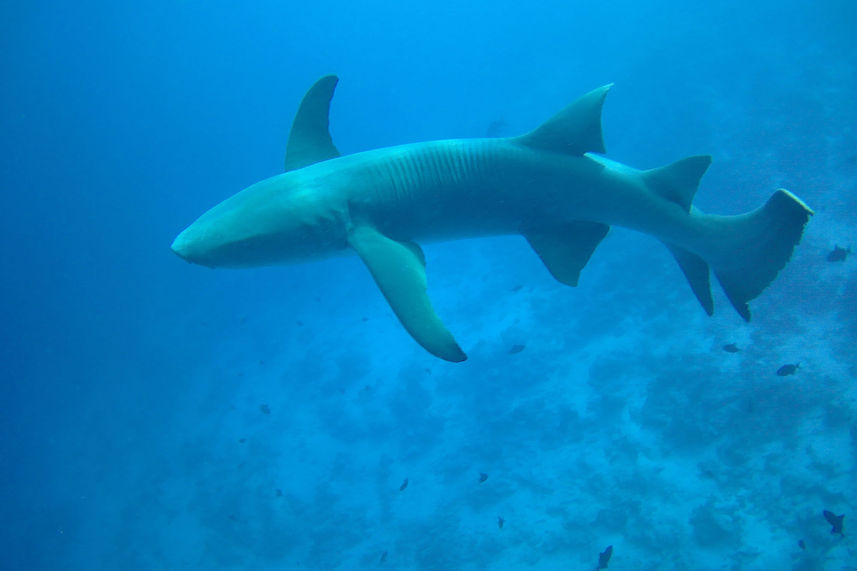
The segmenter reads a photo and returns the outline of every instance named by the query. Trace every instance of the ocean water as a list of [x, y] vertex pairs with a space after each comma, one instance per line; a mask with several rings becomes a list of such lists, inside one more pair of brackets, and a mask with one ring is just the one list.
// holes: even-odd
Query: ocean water
[[[610, 570], [856, 569], [857, 560], [857, 257], [827, 261], [835, 245], [857, 249], [857, 3], [840, 1], [726, 2], [416, 2], [155, 2], [4, 2], [0, 8], [0, 334], [0, 570], [333, 569], [593, 569], [611, 544]], [[816, 211], [789, 265], [752, 305], [753, 321], [743, 322], [714, 283], [715, 315], [705, 316], [667, 250], [652, 237], [615, 227], [596, 252], [575, 289], [557, 283], [519, 235], [425, 245], [430, 298], [470, 359], [457, 365], [432, 358], [407, 336], [357, 257], [262, 269], [214, 270], [186, 264], [168, 250], [175, 235], [206, 209], [257, 180], [279, 173], [291, 120], [306, 87], [329, 72], [341, 77], [331, 112], [331, 134], [342, 153], [434, 139], [514, 135], [530, 130], [583, 92], [615, 81], [602, 116], [608, 157], [641, 168], [660, 166], [688, 155], [710, 152], [714, 159], [694, 202], [705, 211], [732, 215], [758, 207], [778, 187], [790, 188]], [[845, 514], [844, 536], [834, 534], [822, 511]], [[782, 364], [801, 363], [793, 376], [776, 375]]]

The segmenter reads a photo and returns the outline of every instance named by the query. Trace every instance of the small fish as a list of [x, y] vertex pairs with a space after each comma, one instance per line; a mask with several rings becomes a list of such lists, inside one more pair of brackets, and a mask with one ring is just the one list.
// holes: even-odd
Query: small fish
[[509, 354], [516, 354], [521, 352], [525, 349], [525, 345], [521, 344], [515, 344], [510, 347], [509, 351]]
[[246, 443], [247, 439], [245, 438], [240, 438], [239, 441], [239, 443]]
[[837, 245], [833, 249], [827, 256], [827, 261], [831, 262], [835, 262], [844, 261], [851, 252], [851, 248], [843, 248]]
[[806, 550], [806, 545], [803, 539], [800, 539], [798, 542], [798, 546], [799, 546], [801, 550]]
[[799, 367], [801, 363], [797, 363], [793, 364], [786, 364], [780, 367], [775, 373], [779, 376], [787, 376], [794, 375], [796, 371]]
[[824, 510], [823, 515], [827, 522], [832, 525], [831, 534], [838, 534], [844, 537], [843, 528], [845, 514], [838, 516], [828, 510]]
[[735, 343], [729, 343], [724, 345], [723, 345], [722, 349], [726, 352], [732, 353], [736, 353], [740, 351], [740, 350]]
[[488, 475], [485, 473], [480, 473], [479, 476], [479, 482], [481, 483], [485, 482], [488, 478]]
[[386, 561], [388, 552], [386, 551], [384, 551], [381, 556], [379, 561], [380, 563], [384, 563]]
[[599, 554], [598, 567], [595, 569], [598, 570], [607, 569], [609, 561], [612, 555], [613, 549], [612, 545], [609, 545], [603, 552]]
[[505, 520], [500, 516], [499, 515], [497, 519], [498, 521], [498, 528], [502, 529], [504, 525]]
[[405, 490], [407, 488], [408, 484], [409, 483], [408, 478], [405, 478], [403, 482], [400, 486], [399, 490], [400, 492]]
[[275, 491], [277, 497], [282, 497], [283, 495], [283, 494], [282, 490], [278, 488]]
[[267, 404], [263, 404], [259, 406], [260, 410], [263, 414], [270, 414], [271, 411], [269, 406]]

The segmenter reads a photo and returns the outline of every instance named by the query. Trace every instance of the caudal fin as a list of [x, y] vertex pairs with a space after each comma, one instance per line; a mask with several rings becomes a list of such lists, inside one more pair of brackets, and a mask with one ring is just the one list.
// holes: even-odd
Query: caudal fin
[[758, 296], [774, 279], [789, 260], [796, 245], [800, 242], [805, 226], [813, 212], [804, 202], [787, 190], [781, 189], [775, 192], [762, 208], [741, 215], [724, 217], [711, 217], [724, 233], [721, 239], [730, 245], [728, 252], [712, 265], [715, 274], [730, 301], [740, 315], [749, 322], [750, 316], [748, 302]]

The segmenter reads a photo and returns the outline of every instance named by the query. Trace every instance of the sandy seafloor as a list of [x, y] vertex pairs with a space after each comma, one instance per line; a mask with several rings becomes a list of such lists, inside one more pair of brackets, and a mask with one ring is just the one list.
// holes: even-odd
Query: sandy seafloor
[[[401, 330], [355, 258], [257, 273], [261, 277], [305, 284], [307, 289], [265, 312], [224, 311], [218, 319], [223, 338], [195, 356], [179, 378], [167, 418], [143, 413], [136, 421], [166, 423], [156, 445], [130, 435], [117, 453], [127, 477], [99, 482], [97, 470], [89, 494], [109, 494], [119, 505], [88, 505], [89, 515], [63, 531], [76, 537], [71, 559], [81, 566], [95, 554], [109, 568], [280, 569], [593, 569], [599, 552], [613, 544], [612, 569], [853, 569], [857, 556], [853, 535], [832, 536], [821, 510], [852, 515], [857, 445], [853, 307], [841, 307], [857, 287], [852, 259], [836, 265], [824, 261], [826, 238], [811, 229], [793, 264], [754, 306], [755, 320], [745, 326], [718, 295], [718, 315], [709, 319], [696, 304], [669, 257], [659, 246], [620, 230], [606, 242], [576, 292], [553, 282], [519, 237], [427, 247], [432, 292], [439, 310], [468, 349], [471, 360], [456, 366], [427, 357]], [[801, 362], [795, 376], [776, 376], [779, 365]], [[313, 296], [309, 283], [328, 283], [328, 296]], [[806, 291], [813, 292], [801, 312], [790, 309]], [[741, 351], [730, 355], [720, 347], [734, 341]], [[201, 316], [195, 328], [213, 326]], [[515, 271], [502, 269], [512, 259]]]
[[[614, 39], [597, 61], [567, 58], [567, 69], [519, 41], [508, 53], [492, 47], [470, 62], [457, 51], [469, 29], [451, 31], [437, 62], [419, 60], [406, 40], [416, 18], [402, 24], [403, 55], [388, 68], [366, 67], [380, 52], [370, 26], [347, 58], [332, 44], [294, 70], [278, 59], [247, 69], [256, 52], [200, 61], [179, 27], [163, 37], [137, 33], [108, 50], [84, 49], [84, 64], [104, 53], [119, 58], [108, 70], [110, 89], [87, 91], [85, 77], [60, 82], [75, 97], [60, 98], [37, 81], [47, 118], [70, 117], [71, 127], [36, 129], [49, 143], [9, 145], [3, 173], [26, 180], [39, 207], [2, 211], [30, 225], [5, 242], [3, 264], [38, 259], [37, 266], [3, 268], [14, 302], [4, 309], [4, 400], [1, 569], [400, 570], [595, 569], [599, 553], [612, 544], [611, 570], [850, 570], [857, 562], [857, 256], [835, 264], [825, 259], [835, 244], [857, 248], [857, 66], [848, 41], [794, 37], [773, 25], [752, 41], [682, 59], [669, 54], [703, 46], [681, 35], [625, 62]], [[334, 103], [332, 132], [342, 152], [445, 136], [510, 135], [531, 128], [584, 90], [615, 79], [603, 116], [609, 157], [646, 168], [704, 151], [715, 157], [696, 200], [705, 211], [734, 214], [758, 206], [780, 185], [795, 191], [816, 211], [791, 262], [751, 306], [753, 321], [744, 324], [713, 282], [716, 314], [706, 317], [666, 249], [650, 237], [615, 228], [593, 256], [576, 290], [554, 282], [520, 236], [426, 245], [430, 296], [470, 359], [457, 365], [430, 357], [406, 335], [356, 257], [279, 268], [218, 272], [185, 264], [167, 251], [171, 238], [204, 209], [255, 179], [277, 173], [291, 113], [309, 81], [332, 70], [344, 77]], [[207, 41], [245, 37], [225, 19], [199, 23]], [[143, 86], [142, 99], [103, 108], [97, 102], [124, 96], [172, 65], [179, 71]], [[53, 193], [76, 198], [68, 216], [43, 210]], [[31, 130], [36, 107], [3, 123], [17, 135]], [[832, 535], [821, 511], [845, 514], [845, 537]], [[780, 365], [800, 362], [796, 375], [777, 376]], [[5, 95], [25, 109], [29, 93]], [[64, 173], [73, 183], [43, 187]], [[79, 37], [98, 36], [100, 20]], [[94, 143], [71, 137], [92, 130]], [[192, 4], [178, 5], [194, 23]], [[170, 19], [156, 13], [153, 29]], [[63, 231], [44, 227], [61, 219]], [[714, 76], [704, 70], [725, 61]]]
[[[130, 560], [139, 568], [276, 569], [589, 569], [607, 544], [615, 548], [610, 569], [851, 569], [857, 553], [853, 538], [833, 536], [820, 511], [852, 512], [857, 444], [853, 314], [838, 313], [835, 301], [803, 316], [787, 310], [791, 291], [809, 286], [803, 267], [817, 269], [818, 301], [854, 290], [853, 266], [817, 262], [824, 253], [811, 234], [794, 263], [768, 295], [752, 305], [758, 318], [743, 326], [718, 298], [720, 315], [709, 320], [696, 305], [666, 254], [626, 234], [604, 244], [600, 262], [576, 292], [552, 283], [519, 238], [427, 248], [434, 299], [472, 355], [467, 364], [451, 365], [430, 359], [402, 333], [354, 259], [267, 273], [278, 278], [325, 281], [354, 274], [324, 300], [307, 293], [265, 313], [226, 315], [228, 334], [180, 378], [182, 418], [170, 418], [172, 437], [160, 440], [156, 451], [131, 438], [122, 456], [142, 461], [122, 484], [120, 510], [105, 507], [94, 529], [79, 529], [85, 558], [90, 549], [117, 565]], [[802, 363], [794, 377], [776, 376], [781, 363]], [[496, 265], [511, 257], [520, 271], [498, 271]], [[720, 347], [734, 341], [742, 350], [732, 355]], [[514, 344], [526, 345], [520, 353], [509, 353]]]

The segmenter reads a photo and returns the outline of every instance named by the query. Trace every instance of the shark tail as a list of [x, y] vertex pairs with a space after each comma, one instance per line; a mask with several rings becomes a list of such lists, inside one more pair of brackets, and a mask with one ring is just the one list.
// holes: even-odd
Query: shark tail
[[[714, 305], [710, 285], [710, 274], [712, 269], [731, 303], [744, 320], [750, 320], [748, 302], [756, 297], [768, 286], [787, 263], [800, 240], [812, 210], [788, 190], [779, 190], [759, 209], [737, 216], [704, 215], [692, 206], [701, 179], [711, 162], [711, 156], [699, 155], [685, 158], [665, 166], [640, 172], [641, 181], [652, 192], [677, 205], [698, 221], [700, 231], [708, 236], [708, 246], [698, 253], [672, 243], [665, 244], [674, 256], [698, 300], [709, 315], [713, 314]], [[534, 130], [516, 139], [519, 143], [528, 147], [575, 155], [604, 152], [601, 124], [601, 109], [611, 85], [606, 85], [581, 97]], [[556, 279], [570, 286], [576, 286], [581, 271], [609, 230], [609, 225], [591, 222], [574, 221], [552, 227], [524, 229], [522, 233]]]
[[679, 205], [700, 222], [700, 227], [709, 234], [712, 245], [709, 259], [673, 244], [666, 244], [678, 263], [698, 300], [709, 315], [713, 314], [713, 300], [710, 289], [709, 264], [734, 308], [745, 320], [750, 321], [748, 302], [758, 296], [773, 280], [790, 259], [794, 249], [800, 241], [806, 224], [813, 211], [795, 195], [784, 189], [777, 190], [763, 206], [753, 211], [735, 216], [704, 215], [691, 205], [702, 176], [711, 162], [710, 156], [692, 156], [663, 167], [642, 172], [642, 177], [648, 188], [670, 201]]
[[750, 321], [748, 302], [758, 296], [775, 278], [791, 258], [794, 249], [800, 241], [806, 224], [813, 212], [804, 202], [787, 190], [778, 189], [763, 206], [753, 211], [735, 216], [718, 216], [702, 215], [707, 223], [711, 224], [719, 236], [714, 236], [727, 245], [727, 251], [717, 257], [716, 263], [712, 263], [712, 269], [732, 305], [744, 320]]

